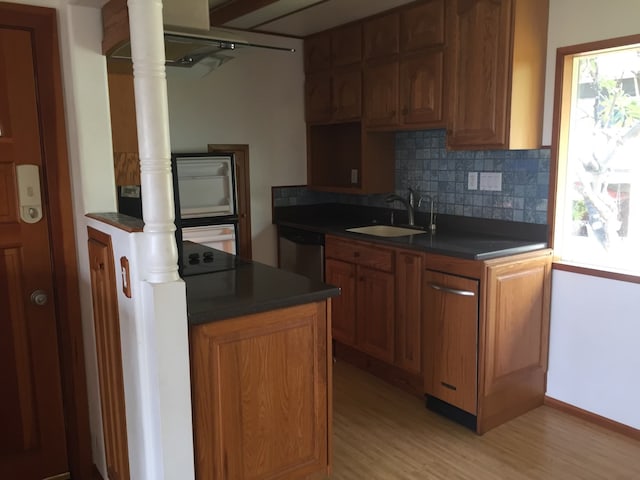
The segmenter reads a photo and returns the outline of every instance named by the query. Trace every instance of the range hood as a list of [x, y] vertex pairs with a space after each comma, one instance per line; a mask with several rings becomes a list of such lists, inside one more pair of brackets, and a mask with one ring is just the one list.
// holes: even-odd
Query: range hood
[[[208, 0], [164, 0], [163, 5], [165, 52], [166, 66], [172, 66], [190, 68], [203, 60], [207, 59], [210, 67], [214, 68], [235, 57], [238, 52], [246, 48], [258, 48], [294, 52], [295, 49], [253, 42], [243, 39], [241, 32], [217, 28], [209, 29], [209, 9]], [[128, 41], [112, 51], [108, 57], [116, 59], [131, 59], [131, 49]]]

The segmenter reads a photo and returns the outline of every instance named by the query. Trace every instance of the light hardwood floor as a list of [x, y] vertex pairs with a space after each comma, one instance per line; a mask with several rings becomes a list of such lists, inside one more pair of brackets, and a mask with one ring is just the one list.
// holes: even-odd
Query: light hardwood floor
[[640, 480], [640, 442], [609, 431], [548, 407], [541, 407], [480, 436], [426, 409], [423, 401], [339, 360], [334, 365], [334, 466], [331, 480], [344, 480], [489, 479], [511, 480], [534, 479], [589, 480], [593, 479]]

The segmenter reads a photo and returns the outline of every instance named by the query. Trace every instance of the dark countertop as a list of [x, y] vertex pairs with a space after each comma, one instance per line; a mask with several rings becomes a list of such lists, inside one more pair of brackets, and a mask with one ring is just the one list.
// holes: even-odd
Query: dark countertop
[[[190, 325], [194, 325], [241, 316], [323, 300], [340, 294], [339, 288], [335, 287], [292, 273], [252, 261], [240, 261], [234, 268], [229, 270], [184, 277], [186, 285], [188, 320]], [[230, 255], [216, 250], [216, 255]]]
[[[378, 209], [370, 207], [320, 206], [315, 205], [307, 207], [285, 207], [275, 212], [274, 222], [280, 226], [312, 231], [392, 246], [474, 260], [485, 260], [547, 248], [547, 226], [524, 223], [443, 215], [438, 216], [437, 229], [434, 234], [427, 232], [415, 235], [396, 237], [384, 237], [345, 231], [350, 228], [379, 224], [388, 224], [389, 215], [386, 209]], [[418, 218], [416, 223], [426, 225], [426, 219]]]

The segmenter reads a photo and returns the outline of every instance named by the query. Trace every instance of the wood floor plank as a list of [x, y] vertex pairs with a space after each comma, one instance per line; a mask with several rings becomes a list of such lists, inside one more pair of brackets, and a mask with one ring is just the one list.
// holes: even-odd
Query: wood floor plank
[[426, 409], [422, 401], [348, 364], [338, 361], [334, 366], [334, 466], [331, 480], [494, 480], [560, 479], [565, 480], [640, 480], [640, 442], [545, 406], [536, 409], [481, 436]]

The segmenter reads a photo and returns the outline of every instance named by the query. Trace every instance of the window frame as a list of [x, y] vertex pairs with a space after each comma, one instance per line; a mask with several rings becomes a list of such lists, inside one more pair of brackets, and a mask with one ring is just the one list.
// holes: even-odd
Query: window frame
[[[630, 35], [558, 48], [556, 53], [553, 116], [549, 187], [548, 210], [549, 235], [548, 244], [554, 249], [556, 223], [558, 212], [563, 210], [558, 208], [558, 199], [559, 181], [563, 179], [566, 174], [566, 162], [560, 162], [560, 158], [566, 158], [568, 144], [569, 116], [571, 101], [573, 62], [575, 56], [595, 51], [615, 49], [640, 43], [640, 34]], [[640, 283], [640, 275], [616, 270], [612, 268], [600, 268], [589, 266], [555, 257], [553, 263], [554, 269], [598, 277], [635, 283]]]

